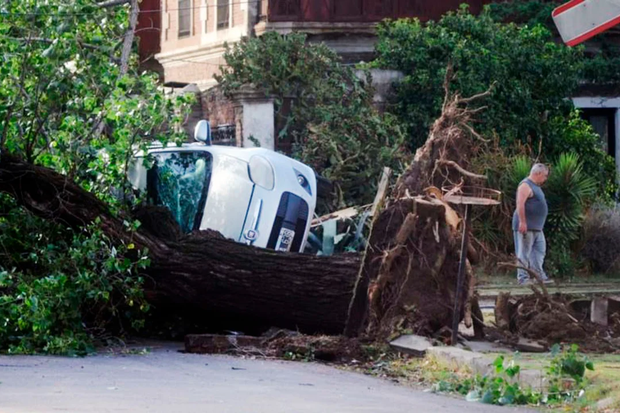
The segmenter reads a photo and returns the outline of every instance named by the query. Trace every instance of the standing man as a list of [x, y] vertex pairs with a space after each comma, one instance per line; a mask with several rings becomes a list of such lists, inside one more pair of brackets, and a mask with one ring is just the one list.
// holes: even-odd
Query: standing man
[[[517, 265], [536, 271], [544, 282], [551, 282], [543, 270], [543, 265], [546, 252], [546, 242], [543, 230], [548, 213], [548, 208], [545, 196], [541, 188], [542, 184], [548, 179], [549, 170], [546, 165], [538, 163], [533, 165], [528, 177], [519, 184], [516, 197], [516, 209], [514, 213], [512, 222], [515, 244], [515, 252], [517, 259]], [[527, 271], [518, 268], [517, 275], [518, 283], [522, 285], [531, 283], [530, 276]]]

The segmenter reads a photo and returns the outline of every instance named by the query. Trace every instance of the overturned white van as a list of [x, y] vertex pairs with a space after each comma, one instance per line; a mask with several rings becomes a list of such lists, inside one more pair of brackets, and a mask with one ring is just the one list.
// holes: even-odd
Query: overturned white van
[[283, 251], [303, 252], [316, 204], [317, 183], [314, 171], [306, 165], [276, 152], [260, 148], [241, 148], [209, 145], [208, 131], [205, 137], [205, 123], [200, 123], [196, 129], [196, 137], [200, 142], [181, 145], [153, 146], [145, 153], [137, 153], [129, 173], [129, 179], [135, 188], [146, 192], [148, 202], [168, 208], [184, 232], [208, 229], [219, 231], [226, 237], [241, 243]]

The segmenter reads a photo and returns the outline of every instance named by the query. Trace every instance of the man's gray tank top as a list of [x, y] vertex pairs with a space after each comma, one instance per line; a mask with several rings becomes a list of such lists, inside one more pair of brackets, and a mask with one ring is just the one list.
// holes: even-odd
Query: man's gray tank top
[[[524, 183], [528, 184], [532, 190], [533, 196], [527, 199], [525, 206], [525, 214], [527, 222], [527, 227], [528, 231], [542, 231], [548, 214], [548, 207], [545, 196], [541, 188], [528, 178], [526, 178], [521, 182], [519, 186]], [[514, 231], [518, 231], [519, 223], [519, 219], [516, 209], [513, 215], [512, 226]]]

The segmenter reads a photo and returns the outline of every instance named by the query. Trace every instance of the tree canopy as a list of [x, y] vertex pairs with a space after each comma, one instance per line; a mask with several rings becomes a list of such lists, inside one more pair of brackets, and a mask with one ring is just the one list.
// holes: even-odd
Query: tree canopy
[[403, 71], [405, 78], [397, 87], [397, 97], [389, 109], [408, 130], [410, 148], [415, 149], [424, 142], [430, 125], [441, 111], [443, 81], [449, 64], [455, 72], [449, 87], [465, 96], [475, 95], [493, 85], [492, 94], [481, 104], [486, 108], [477, 115], [477, 131], [488, 138], [496, 137], [502, 147], [510, 152], [518, 151], [519, 145], [528, 145], [545, 159], [554, 160], [563, 152], [574, 152], [580, 155], [587, 173], [598, 178], [602, 189], [615, 180], [614, 160], [604, 152], [597, 137], [585, 122], [581, 122], [571, 113], [574, 109], [570, 100], [584, 74], [584, 58], [582, 48], [570, 48], [555, 42], [550, 31], [540, 24], [532, 26], [498, 22], [487, 7], [479, 16], [472, 15], [464, 5], [458, 12], [449, 13], [436, 22], [423, 23], [415, 19], [382, 22], [378, 28], [377, 59], [372, 66]]

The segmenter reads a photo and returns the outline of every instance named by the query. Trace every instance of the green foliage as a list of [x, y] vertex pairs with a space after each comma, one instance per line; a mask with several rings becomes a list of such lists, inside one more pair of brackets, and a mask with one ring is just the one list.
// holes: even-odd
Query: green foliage
[[[514, 0], [510, 1], [493, 2], [489, 6], [489, 14], [496, 22], [509, 22], [527, 25], [531, 27], [538, 25], [544, 26], [558, 37], [557, 29], [552, 19], [552, 10], [566, 1], [563, 0]], [[596, 36], [593, 47], [588, 47], [588, 53], [583, 57], [581, 78], [587, 83], [600, 84], [620, 84], [620, 74], [617, 69], [620, 62], [620, 48], [612, 35], [603, 33]]]
[[620, 48], [613, 46], [603, 50], [594, 56], [584, 61], [583, 78], [587, 81], [596, 84], [612, 84], [616, 85], [620, 84], [620, 74], [617, 69], [620, 64]]
[[549, 207], [549, 214], [545, 230], [553, 239], [554, 243], [566, 245], [578, 238], [584, 216], [585, 208], [594, 199], [596, 192], [596, 183], [593, 178], [584, 174], [581, 162], [576, 154], [562, 154], [553, 166], [546, 184], [546, 196]]
[[586, 388], [585, 371], [594, 369], [593, 363], [585, 356], [578, 353], [578, 347], [573, 344], [562, 352], [558, 344], [552, 348], [550, 364], [544, 369], [548, 386], [542, 391], [534, 390], [528, 387], [522, 387], [518, 380], [521, 369], [520, 365], [513, 359], [506, 363], [505, 357], [501, 355], [494, 360], [492, 373], [483, 376], [477, 375], [464, 378], [455, 378], [441, 380], [434, 384], [433, 390], [439, 392], [456, 392], [466, 396], [467, 401], [501, 405], [543, 405], [556, 406], [560, 404], [572, 403], [582, 396]]
[[556, 343], [551, 350], [551, 354], [552, 358], [549, 366], [545, 369], [549, 383], [548, 396], [548, 402], [562, 402], [573, 401], [580, 397], [585, 389], [587, 384], [585, 378], [586, 370], [594, 371], [594, 364], [584, 355], [579, 353], [577, 344], [573, 344], [563, 349]]
[[396, 170], [402, 170], [403, 164], [409, 157], [404, 145], [404, 134], [395, 118], [378, 114], [372, 106], [373, 95], [370, 86], [370, 74], [364, 73], [365, 82], [358, 78], [352, 68], [344, 65], [336, 53], [323, 44], [307, 43], [305, 34], [295, 33], [281, 35], [274, 32], [267, 33], [259, 38], [249, 38], [228, 47], [224, 56], [228, 66], [216, 78], [226, 93], [230, 94], [245, 85], [250, 85], [275, 98], [277, 135], [283, 148], [290, 144], [293, 156], [310, 165], [318, 172], [335, 183], [337, 199], [330, 208], [371, 202], [382, 167], [389, 166]]
[[499, 355], [495, 360], [493, 364], [494, 370], [493, 374], [482, 377], [478, 376], [473, 380], [471, 380], [465, 388], [470, 387], [466, 397], [467, 401], [477, 401], [487, 404], [510, 405], [539, 404], [543, 398], [543, 394], [529, 389], [525, 389], [521, 387], [517, 379], [521, 369], [519, 365], [512, 359], [505, 367], [504, 362], [504, 356]]
[[616, 171], [615, 160], [603, 150], [601, 139], [593, 130], [588, 122], [580, 118], [577, 111], [573, 111], [568, 118], [558, 116], [551, 119], [548, 126], [547, 139], [554, 142], [553, 147], [543, 153], [545, 159], [552, 160], [560, 158], [565, 154], [572, 153], [578, 156], [581, 166], [579, 175], [592, 178], [595, 182], [596, 196], [605, 202], [611, 202], [618, 188], [616, 182]]
[[188, 98], [168, 99], [154, 76], [146, 73], [138, 74], [136, 55], [131, 55], [128, 72], [123, 74], [120, 69], [121, 47], [128, 24], [128, 7], [100, 8], [94, 0], [80, 0], [73, 2], [54, 0], [42, 3], [35, 0], [13, 0], [4, 3], [0, 17], [0, 46], [2, 62], [0, 73], [0, 148], [29, 161], [53, 168], [75, 180], [86, 188], [101, 195], [108, 194], [112, 187], [121, 190], [127, 187], [125, 172], [132, 146], [147, 145], [147, 139], [180, 139], [181, 135], [172, 133], [183, 118], [183, 110]]
[[529, 26], [544, 25], [550, 30], [555, 31], [555, 26], [552, 19], [552, 10], [565, 2], [562, 0], [528, 0], [524, 1], [520, 0], [517, 1], [510, 1], [494, 2], [489, 5], [489, 12], [492, 18], [499, 22], [511, 22], [519, 24], [525, 24]]
[[[128, 205], [111, 194], [123, 194], [130, 188], [125, 174], [134, 149], [145, 147], [153, 138], [162, 141], [184, 139], [179, 132], [189, 101], [188, 97], [168, 98], [159, 84], [157, 77], [147, 73], [139, 73], [137, 54], [131, 54], [126, 73], [121, 72], [122, 44], [128, 28], [128, 6], [102, 8], [93, 0], [64, 1], [8, 0], [0, 8], [0, 153], [18, 156], [30, 162], [54, 169], [111, 204], [114, 212]], [[143, 300], [139, 270], [149, 263], [145, 253], [136, 251], [133, 245], [121, 245], [105, 236], [97, 223], [75, 231], [34, 218], [3, 197], [0, 201], [0, 239], [3, 247], [0, 256], [1, 291], [0, 304], [0, 350], [14, 352], [84, 353], [91, 348], [92, 338], [114, 324], [114, 331], [128, 330], [119, 324], [124, 315], [130, 315], [126, 325], [140, 326], [143, 311], [149, 307]]]
[[[127, 319], [128, 328], [140, 328], [143, 315], [149, 308], [143, 296], [140, 271], [150, 263], [144, 252], [136, 251], [133, 245], [114, 245], [95, 223], [78, 233], [33, 216], [15, 205], [14, 201], [3, 194], [0, 198], [0, 243], [2, 250], [0, 257], [0, 349], [12, 353], [32, 353], [43, 352], [56, 354], [79, 355], [92, 351], [92, 339], [113, 324], [117, 332], [122, 325], [122, 320]], [[128, 231], [135, 229], [128, 223]]]
[[578, 85], [581, 60], [581, 51], [554, 43], [550, 32], [542, 26], [529, 27], [494, 22], [487, 9], [478, 16], [471, 15], [464, 6], [456, 13], [448, 13], [439, 21], [424, 24], [417, 20], [400, 20], [381, 23], [378, 28], [377, 67], [401, 70], [406, 75], [398, 89], [398, 99], [391, 109], [408, 128], [412, 149], [420, 146], [426, 138], [428, 129], [441, 110], [444, 77], [449, 64], [453, 65], [454, 75], [449, 87], [466, 97], [480, 93], [495, 85], [490, 96], [481, 103], [487, 108], [477, 115], [477, 131], [487, 136], [499, 135], [501, 146], [510, 147], [517, 142], [539, 144], [542, 138], [543, 150], [550, 148], [555, 144], [544, 138], [549, 117], [567, 115], [571, 105], [566, 99]]

